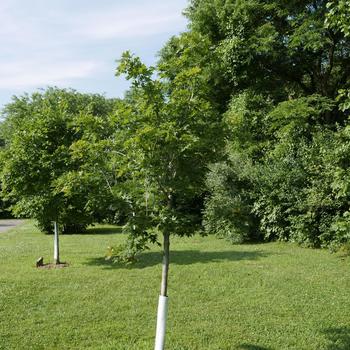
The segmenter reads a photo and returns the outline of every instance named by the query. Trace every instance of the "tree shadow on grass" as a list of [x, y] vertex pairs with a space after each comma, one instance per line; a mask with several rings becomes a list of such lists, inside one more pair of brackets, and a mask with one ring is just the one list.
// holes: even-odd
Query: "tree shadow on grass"
[[268, 348], [260, 346], [249, 344], [241, 344], [238, 349], [241, 350], [273, 350], [270, 348]]
[[[269, 256], [269, 253], [258, 251], [216, 251], [206, 252], [195, 250], [184, 250], [182, 251], [171, 251], [170, 256], [170, 263], [176, 265], [187, 265], [199, 263], [219, 263], [225, 261], [256, 260]], [[110, 260], [107, 260], [103, 257], [89, 259], [86, 263], [86, 265], [93, 266], [101, 266], [109, 269], [141, 269], [157, 265], [162, 262], [162, 252], [144, 252], [134, 264], [127, 265], [116, 263]]]
[[97, 227], [94, 226], [87, 228], [86, 232], [82, 234], [84, 235], [88, 234], [97, 235], [102, 234], [100, 235], [117, 234], [121, 234], [122, 232], [122, 228], [117, 226], [113, 227], [114, 226], [106, 227]]
[[326, 336], [328, 341], [329, 341], [329, 345], [323, 350], [349, 350], [350, 348], [350, 328], [348, 327], [338, 327], [336, 328], [329, 328], [322, 331], [322, 333]]

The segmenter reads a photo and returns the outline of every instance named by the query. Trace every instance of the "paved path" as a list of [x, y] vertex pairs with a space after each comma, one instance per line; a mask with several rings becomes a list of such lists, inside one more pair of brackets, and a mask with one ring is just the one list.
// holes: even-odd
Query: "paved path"
[[12, 219], [1, 219], [0, 222], [0, 233], [8, 230], [9, 229], [14, 227], [24, 222], [24, 220]]

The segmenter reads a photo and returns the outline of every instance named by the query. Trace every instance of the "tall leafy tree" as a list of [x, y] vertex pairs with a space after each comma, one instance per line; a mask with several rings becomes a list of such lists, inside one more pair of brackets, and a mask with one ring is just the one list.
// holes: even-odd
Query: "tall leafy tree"
[[102, 96], [80, 94], [74, 91], [51, 88], [44, 92], [17, 98], [5, 108], [4, 114], [5, 120], [2, 127], [5, 143], [1, 156], [3, 167], [1, 174], [2, 190], [3, 196], [13, 203], [12, 210], [16, 216], [29, 217], [36, 219], [40, 228], [46, 232], [52, 232], [52, 221], [60, 223], [63, 232], [75, 232], [83, 230], [95, 220], [95, 215], [106, 201], [110, 201], [111, 194], [105, 174], [106, 170], [104, 158], [108, 158], [111, 141], [108, 137], [113, 133], [108, 115], [113, 110], [114, 102], [106, 99]]
[[[334, 1], [329, 1], [327, 4], [328, 11], [326, 21], [326, 26], [331, 29], [337, 33], [343, 34], [346, 38], [350, 38], [350, 9], [348, 1], [344, 0], [338, 0]], [[340, 101], [340, 108], [345, 111], [350, 109], [350, 83], [348, 78], [344, 83], [344, 84], [338, 92], [339, 92], [338, 100]]]
[[190, 26], [192, 30], [210, 38], [220, 54], [226, 75], [230, 78], [232, 91], [241, 91], [247, 88], [253, 89], [259, 93], [264, 92], [283, 99], [291, 95], [295, 96], [316, 93], [333, 98], [339, 88], [345, 82], [349, 72], [349, 41], [337, 30], [325, 26], [325, 22], [328, 11], [326, 0], [314, 1], [307, 0], [301, 1], [279, 1], [245, 0], [241, 1], [231, 0], [227, 1], [221, 0], [192, 0], [186, 13], [191, 21]]
[[[213, 166], [207, 181], [211, 193], [207, 200], [205, 216], [206, 227], [212, 232], [231, 232], [232, 240], [255, 238], [258, 229], [268, 239], [290, 239], [310, 245], [327, 245], [338, 235], [334, 233], [337, 218], [346, 212], [344, 198], [341, 202], [329, 175], [332, 163], [336, 163], [338, 143], [330, 140], [341, 138], [348, 123], [348, 96], [350, 47], [346, 1], [311, 1], [213, 0], [192, 0], [186, 12], [189, 19], [191, 32], [208, 40], [219, 62], [220, 75], [226, 76], [225, 86], [230, 92], [230, 101], [223, 116], [229, 131], [226, 149], [227, 159], [225, 163]], [[343, 183], [348, 183], [343, 172]], [[210, 68], [204, 61], [203, 66]]]
[[[126, 52], [119, 63], [117, 74], [125, 74], [132, 82], [133, 87], [128, 97], [117, 109], [119, 123], [118, 128], [121, 134], [117, 139], [123, 139], [121, 160], [123, 164], [120, 175], [129, 180], [124, 182], [125, 194], [130, 203], [130, 233], [134, 242], [142, 243], [148, 240], [155, 241], [159, 232], [163, 237], [163, 268], [160, 298], [160, 308], [168, 293], [168, 280], [170, 235], [192, 235], [199, 227], [198, 203], [205, 192], [204, 180], [207, 164], [215, 159], [221, 147], [221, 130], [220, 115], [207, 99], [206, 83], [199, 67], [195, 66], [170, 71], [161, 64], [157, 69], [145, 66], [139, 59]], [[158, 322], [157, 350], [164, 347], [164, 335], [161, 331], [161, 322]], [[153, 78], [156, 72], [159, 78]]]

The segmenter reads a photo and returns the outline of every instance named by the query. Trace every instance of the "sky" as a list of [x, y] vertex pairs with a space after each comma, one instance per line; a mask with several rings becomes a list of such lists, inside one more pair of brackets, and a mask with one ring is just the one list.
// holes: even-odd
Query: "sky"
[[129, 84], [123, 78], [114, 76], [116, 61], [124, 51], [129, 50], [142, 58], [146, 64], [155, 64], [157, 53], [170, 37], [186, 30], [187, 22], [182, 13], [187, 4], [187, 0], [17, 0], [0, 0], [0, 109], [6, 104], [10, 102], [13, 95], [18, 96], [51, 86], [70, 88], [89, 93], [101, 93], [109, 97], [122, 97]]

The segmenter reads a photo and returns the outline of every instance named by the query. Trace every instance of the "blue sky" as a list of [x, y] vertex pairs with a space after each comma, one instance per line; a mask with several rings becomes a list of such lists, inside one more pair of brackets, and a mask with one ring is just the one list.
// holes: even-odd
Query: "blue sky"
[[29, 0], [0, 0], [0, 109], [11, 100], [11, 96], [34, 91], [48, 86], [69, 87], [83, 92], [104, 93], [109, 97], [122, 97], [128, 85], [125, 80], [114, 76], [116, 61], [124, 50], [129, 50], [141, 57], [146, 64], [153, 64], [156, 60], [156, 54], [169, 37], [185, 30], [187, 22], [180, 12], [187, 6], [187, 0]]

